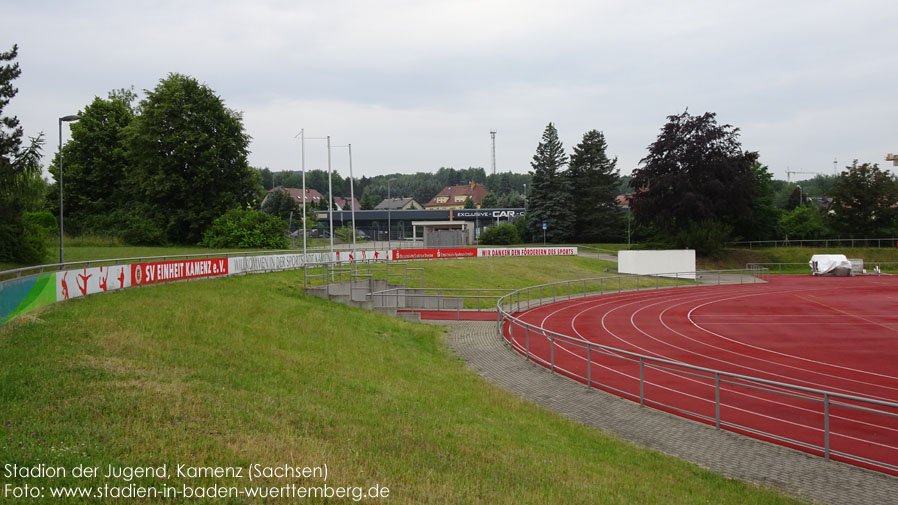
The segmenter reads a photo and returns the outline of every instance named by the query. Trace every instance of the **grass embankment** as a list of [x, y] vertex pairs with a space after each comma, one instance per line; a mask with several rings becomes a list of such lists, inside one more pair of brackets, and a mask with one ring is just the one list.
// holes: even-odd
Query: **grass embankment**
[[[615, 277], [620, 277], [605, 270], [617, 268], [617, 263], [578, 256], [530, 257], [465, 258], [442, 260], [424, 260], [385, 264], [345, 266], [341, 280], [350, 281], [350, 270], [379, 279], [386, 279], [388, 267], [390, 281], [395, 284], [404, 284], [407, 275], [408, 287], [441, 288], [461, 291], [441, 291], [426, 289], [423, 293], [468, 297], [464, 301], [464, 307], [481, 309], [495, 308], [497, 299], [512, 290], [570, 280]], [[625, 277], [620, 281], [590, 282], [585, 287], [591, 293], [601, 290], [634, 289], [639, 281], [641, 288], [691, 284], [689, 280], [654, 279], [650, 280]], [[583, 292], [584, 286], [582, 282], [555, 286], [522, 294], [522, 299], [558, 296], [562, 297]], [[308, 285], [317, 286], [324, 283], [321, 269], [309, 269]], [[493, 288], [503, 292], [489, 292]]]
[[[168, 466], [168, 479], [138, 478], [131, 482], [141, 486], [193, 486], [324, 485], [322, 478], [284, 479], [182, 478], [174, 474], [174, 464], [216, 467], [249, 465], [328, 466], [328, 486], [389, 486], [391, 503], [796, 503], [774, 492], [731, 480], [659, 453], [636, 448], [537, 407], [482, 380], [445, 349], [440, 328], [406, 322], [301, 295], [297, 271], [154, 286], [71, 301], [31, 315], [0, 328], [0, 462], [30, 466], [42, 463], [72, 469], [77, 465]], [[65, 478], [0, 478], [3, 484], [42, 486], [127, 486], [124, 480], [69, 477]], [[28, 503], [122, 503], [126, 500], [42, 498]], [[150, 503], [247, 503], [259, 500], [159, 500]], [[295, 499], [278, 498], [263, 503], [297, 503]]]

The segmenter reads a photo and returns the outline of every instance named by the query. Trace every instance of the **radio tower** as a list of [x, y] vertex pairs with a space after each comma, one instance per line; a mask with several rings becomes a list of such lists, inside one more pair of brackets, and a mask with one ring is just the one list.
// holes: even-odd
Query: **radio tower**
[[490, 133], [492, 142], [492, 174], [495, 175], [496, 173], [496, 164], [495, 143], [495, 139], [497, 131], [491, 129]]

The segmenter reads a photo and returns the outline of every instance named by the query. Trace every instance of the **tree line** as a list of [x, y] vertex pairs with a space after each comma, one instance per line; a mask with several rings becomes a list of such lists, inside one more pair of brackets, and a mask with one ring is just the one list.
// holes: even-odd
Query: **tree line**
[[[413, 198], [422, 205], [426, 203], [445, 187], [476, 183], [483, 184], [488, 190], [486, 205], [493, 207], [522, 207], [525, 188], [531, 184], [531, 175], [508, 172], [487, 175], [483, 167], [471, 167], [464, 169], [441, 167], [435, 172], [419, 172], [412, 174], [403, 174], [397, 173], [370, 177], [364, 176], [355, 178], [353, 192], [364, 210], [372, 209], [389, 195], [395, 198]], [[260, 170], [262, 184], [266, 191], [277, 187], [294, 188], [302, 188], [302, 175], [300, 171], [287, 171], [273, 172], [266, 167]], [[316, 190], [326, 197], [328, 186], [328, 175], [326, 170], [313, 169], [306, 171], [306, 188]], [[333, 191], [336, 196], [350, 197], [350, 177], [341, 177], [336, 170], [331, 173]], [[322, 206], [326, 209], [326, 200]]]
[[854, 162], [836, 176], [819, 175], [798, 185], [774, 180], [767, 167], [759, 162], [759, 152], [744, 150], [739, 140], [739, 129], [729, 124], [718, 125], [715, 112], [693, 115], [687, 111], [671, 116], [632, 175], [622, 179], [605, 152], [607, 146], [602, 132], [589, 131], [568, 159], [552, 122], [546, 128], [532, 161], [533, 189], [528, 196], [527, 211], [531, 240], [544, 235], [549, 242], [616, 242], [621, 238], [620, 209], [616, 196], [622, 193], [630, 199], [625, 219], [632, 219], [633, 237], [651, 247], [693, 248], [705, 255], [719, 255], [727, 242], [743, 240], [890, 237], [898, 236], [898, 180], [875, 164]]

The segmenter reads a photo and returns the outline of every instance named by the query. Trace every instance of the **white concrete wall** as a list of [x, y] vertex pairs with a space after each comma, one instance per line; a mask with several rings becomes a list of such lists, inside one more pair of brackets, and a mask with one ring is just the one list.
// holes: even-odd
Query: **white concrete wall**
[[677, 277], [695, 279], [695, 250], [621, 250], [618, 254], [618, 269], [619, 273], [651, 275], [664, 274], [663, 277], [675, 277], [669, 274], [689, 272], [687, 275], [681, 275]]

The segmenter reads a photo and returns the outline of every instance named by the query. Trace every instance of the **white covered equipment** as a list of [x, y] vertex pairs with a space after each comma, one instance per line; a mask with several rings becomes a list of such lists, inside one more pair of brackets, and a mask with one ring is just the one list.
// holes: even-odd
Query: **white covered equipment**
[[830, 276], [850, 276], [852, 272], [852, 264], [845, 255], [821, 254], [819, 255], [813, 255], [809, 263], [813, 275]]

